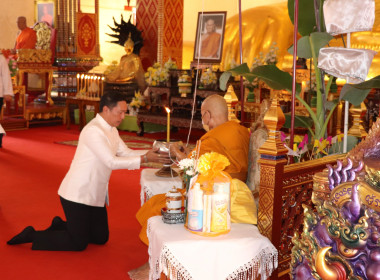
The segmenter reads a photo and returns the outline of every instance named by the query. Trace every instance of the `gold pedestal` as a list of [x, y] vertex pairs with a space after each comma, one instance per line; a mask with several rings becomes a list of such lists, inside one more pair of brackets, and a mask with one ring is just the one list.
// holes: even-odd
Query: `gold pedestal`
[[174, 170], [172, 169], [170, 165], [165, 165], [155, 173], [156, 176], [161, 177], [177, 177], [178, 175], [178, 173]]
[[[169, 149], [170, 144], [178, 143], [176, 144], [183, 145], [181, 141], [177, 140], [171, 140], [168, 142], [165, 140], [156, 140], [153, 144], [153, 148], [158, 150], [159, 153], [166, 153], [166, 154], [170, 153], [170, 147]], [[164, 164], [162, 168], [155, 173], [156, 176], [161, 177], [177, 177], [178, 173], [171, 168], [171, 164], [169, 165]], [[175, 157], [171, 159], [175, 160]]]

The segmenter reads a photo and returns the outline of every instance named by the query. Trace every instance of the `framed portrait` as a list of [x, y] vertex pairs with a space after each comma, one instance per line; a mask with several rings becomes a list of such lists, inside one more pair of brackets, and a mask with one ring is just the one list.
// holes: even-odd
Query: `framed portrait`
[[54, 4], [55, 6], [54, 0], [35, 0], [35, 16], [36, 22], [40, 22], [43, 21], [47, 22], [50, 26], [54, 27], [55, 15], [55, 9]]
[[223, 45], [225, 28], [226, 16], [226, 12], [199, 12], [198, 17], [196, 36], [194, 50], [194, 60], [198, 60], [198, 59], [202, 62], [219, 63], [222, 57]]

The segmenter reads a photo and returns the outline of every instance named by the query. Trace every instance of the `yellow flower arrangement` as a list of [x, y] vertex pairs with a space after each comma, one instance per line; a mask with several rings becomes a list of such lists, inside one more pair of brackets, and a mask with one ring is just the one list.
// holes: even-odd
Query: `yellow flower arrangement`
[[214, 178], [216, 174], [217, 174], [221, 171], [222, 171], [230, 164], [229, 160], [225, 156], [215, 152], [209, 152], [211, 153], [206, 153], [201, 156], [200, 157], [198, 161], [197, 170], [202, 176], [206, 176], [210, 178]]
[[169, 79], [169, 69], [162, 67], [159, 63], [155, 63], [153, 66], [148, 68], [146, 73], [144, 74], [145, 76], [145, 81], [151, 86], [158, 86], [163, 83], [166, 83]]
[[140, 108], [141, 106], [145, 106], [145, 102], [144, 97], [140, 92], [140, 91], [136, 92], [135, 91], [135, 96], [132, 100], [129, 105], [134, 108]]
[[200, 81], [201, 86], [204, 87], [212, 86], [217, 84], [217, 78], [215, 73], [209, 68], [207, 70], [202, 72], [201, 76]]
[[168, 70], [172, 69], [176, 69], [178, 68], [176, 62], [171, 59], [171, 57], [169, 57], [168, 61], [164, 64], [164, 68], [168, 69]]

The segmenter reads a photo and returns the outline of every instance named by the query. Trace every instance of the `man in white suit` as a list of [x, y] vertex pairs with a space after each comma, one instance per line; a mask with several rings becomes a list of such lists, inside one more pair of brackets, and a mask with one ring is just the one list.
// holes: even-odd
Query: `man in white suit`
[[54, 218], [50, 227], [43, 231], [37, 231], [31, 226], [27, 227], [20, 233], [7, 242], [10, 245], [32, 242], [32, 250], [69, 251], [83, 251], [89, 243], [98, 244], [105, 244], [108, 240], [109, 232], [106, 205], [108, 201], [108, 183], [112, 170], [119, 169], [139, 169], [141, 163], [151, 161], [165, 163], [170, 163], [170, 159], [152, 150], [147, 151], [138, 151], [129, 149], [120, 137], [116, 128], [124, 118], [127, 110], [127, 104], [125, 100], [125, 96], [119, 93], [107, 93], [100, 99], [100, 112], [91, 122], [86, 125], [80, 135], [77, 149], [69, 170], [62, 182], [58, 192], [66, 218], [66, 222], [59, 217]]
[[[12, 100], [13, 92], [11, 77], [7, 61], [6, 60], [2, 53], [0, 51], [0, 115], [2, 110], [4, 99], [6, 100], [4, 101], [10, 101]], [[2, 139], [5, 134], [5, 132], [3, 128], [0, 123], [0, 149], [2, 146]]]

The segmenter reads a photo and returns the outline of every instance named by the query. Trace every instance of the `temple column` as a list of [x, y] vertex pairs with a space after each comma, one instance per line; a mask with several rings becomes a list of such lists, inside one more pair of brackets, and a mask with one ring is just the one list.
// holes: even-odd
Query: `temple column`
[[[279, 244], [279, 240], [276, 241], [272, 239], [274, 231], [280, 231], [280, 228], [274, 227], [281, 224], [280, 221], [275, 222], [276, 219], [281, 221], [281, 215], [277, 215], [281, 212], [282, 203], [281, 196], [282, 176], [287, 160], [286, 156], [287, 151], [280, 139], [280, 131], [279, 131], [285, 122], [285, 117], [280, 107], [277, 96], [275, 96], [269, 109], [264, 118], [264, 122], [268, 130], [268, 139], [259, 149], [260, 157], [259, 161], [260, 165], [260, 181], [259, 202], [258, 227], [261, 233], [262, 234], [270, 239], [276, 248]], [[276, 186], [280, 186], [280, 188], [276, 188]]]

